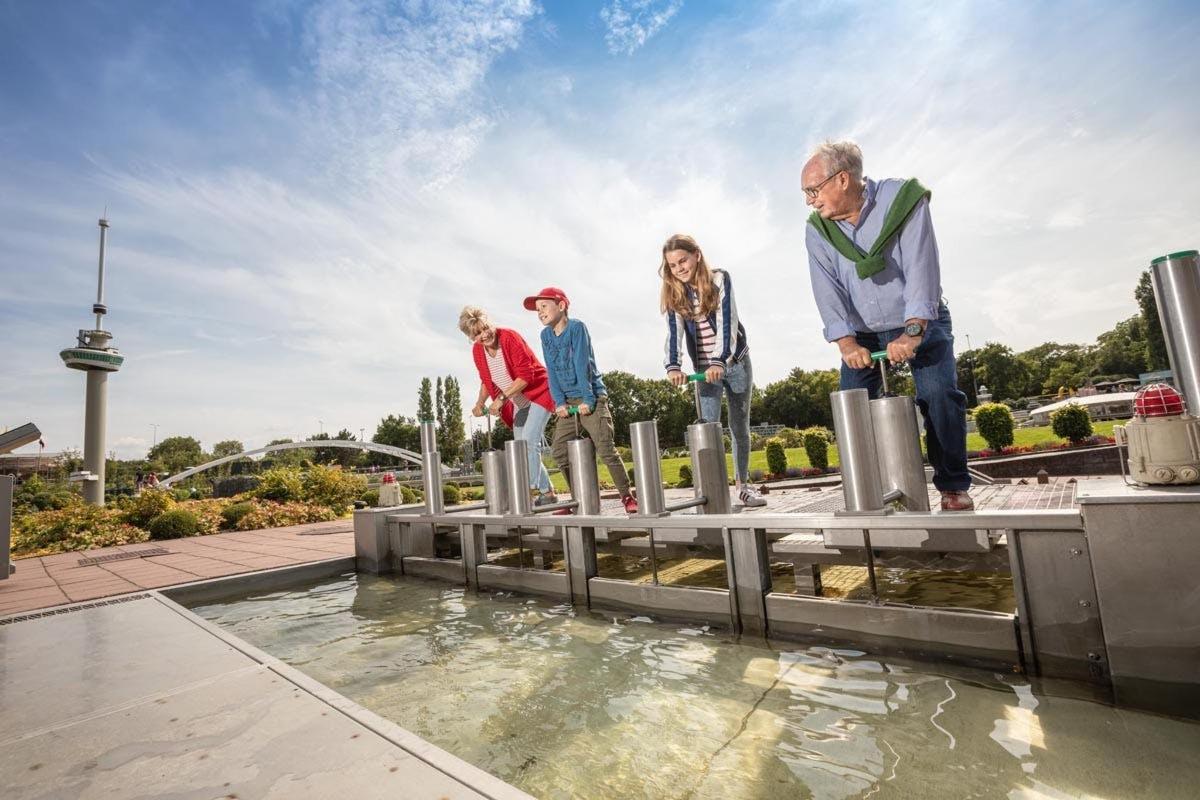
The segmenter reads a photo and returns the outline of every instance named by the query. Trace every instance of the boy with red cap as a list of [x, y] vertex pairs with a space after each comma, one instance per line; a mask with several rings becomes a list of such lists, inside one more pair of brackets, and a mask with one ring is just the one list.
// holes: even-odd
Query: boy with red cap
[[544, 327], [541, 336], [543, 356], [546, 365], [551, 396], [557, 417], [552, 444], [552, 455], [565, 477], [570, 481], [567, 443], [574, 437], [575, 425], [566, 423], [570, 407], [576, 407], [580, 425], [594, 443], [598, 456], [607, 466], [627, 512], [634, 515], [638, 510], [637, 500], [632, 496], [629, 476], [614, 444], [614, 425], [604, 384], [596, 364], [588, 330], [582, 322], [568, 317], [569, 298], [558, 287], [547, 287], [540, 292], [525, 299], [524, 308], [536, 311]]

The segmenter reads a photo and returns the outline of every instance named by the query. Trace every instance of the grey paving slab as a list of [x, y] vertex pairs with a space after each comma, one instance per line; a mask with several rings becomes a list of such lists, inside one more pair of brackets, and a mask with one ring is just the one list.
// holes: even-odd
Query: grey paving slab
[[158, 595], [140, 597], [0, 624], [0, 795], [9, 800], [40, 798], [431, 798], [483, 798], [521, 800], [529, 797], [364, 709]]

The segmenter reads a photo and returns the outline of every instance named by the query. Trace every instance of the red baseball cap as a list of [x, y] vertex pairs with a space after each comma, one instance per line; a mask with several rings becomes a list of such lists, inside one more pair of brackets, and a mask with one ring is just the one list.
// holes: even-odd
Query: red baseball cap
[[535, 310], [536, 301], [541, 299], [552, 300], [564, 303], [567, 308], [569, 308], [569, 300], [564, 291], [556, 287], [550, 286], [543, 289], [535, 295], [525, 298], [524, 303], [525, 310]]

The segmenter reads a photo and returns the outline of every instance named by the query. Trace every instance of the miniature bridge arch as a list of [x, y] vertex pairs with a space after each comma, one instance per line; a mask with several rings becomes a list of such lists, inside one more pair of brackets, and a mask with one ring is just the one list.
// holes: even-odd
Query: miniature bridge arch
[[[314, 441], [281, 443], [234, 454], [213, 460], [204, 464], [185, 470], [162, 481], [159, 485], [165, 487], [204, 471], [239, 459], [272, 452], [293, 449], [313, 449], [331, 447], [338, 447], [370, 451], [393, 456], [418, 465], [422, 465], [422, 458], [420, 454], [403, 448], [371, 442], [363, 442], [331, 439]], [[449, 470], [444, 466], [441, 471], [446, 474]]]

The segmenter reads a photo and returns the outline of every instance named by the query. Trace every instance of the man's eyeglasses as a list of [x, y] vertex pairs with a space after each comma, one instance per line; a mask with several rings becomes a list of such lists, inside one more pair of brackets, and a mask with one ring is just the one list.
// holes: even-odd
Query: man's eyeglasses
[[826, 178], [815, 186], [804, 188], [803, 191], [809, 199], [815, 199], [824, 185], [845, 170], [839, 170]]

